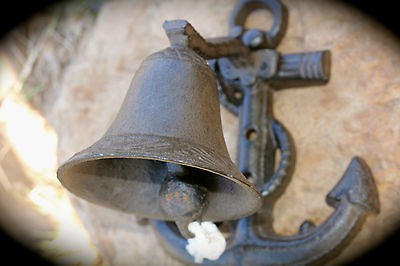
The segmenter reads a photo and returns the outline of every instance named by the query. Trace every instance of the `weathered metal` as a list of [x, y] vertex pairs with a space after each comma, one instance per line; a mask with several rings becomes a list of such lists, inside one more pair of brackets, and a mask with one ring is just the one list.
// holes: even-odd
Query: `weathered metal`
[[[325, 261], [342, 250], [356, 234], [368, 214], [379, 212], [378, 193], [370, 170], [361, 158], [355, 157], [337, 185], [328, 195], [326, 201], [335, 211], [325, 222], [318, 226], [307, 220], [301, 225], [298, 236], [281, 236], [274, 231], [272, 214], [275, 202], [283, 193], [292, 176], [295, 162], [294, 144], [289, 132], [273, 115], [272, 94], [279, 89], [326, 84], [330, 79], [330, 51], [321, 51], [284, 55], [274, 50], [284, 36], [287, 25], [288, 14], [285, 6], [279, 0], [241, 0], [235, 7], [230, 18], [231, 36], [207, 40], [200, 36], [188, 22], [183, 20], [166, 21], [163, 25], [172, 46], [150, 56], [145, 60], [136, 74], [117, 118], [102, 138], [90, 147], [75, 155], [58, 169], [58, 177], [63, 185], [77, 195], [97, 204], [154, 219], [153, 224], [162, 244], [172, 255], [188, 264], [193, 263], [193, 259], [184, 248], [191, 233], [186, 229], [189, 222], [197, 220], [209, 220], [218, 222], [221, 229], [228, 235], [226, 252], [217, 261], [205, 261], [205, 265], [309, 265]], [[237, 167], [231, 160], [223, 138], [219, 106], [219, 101], [240, 119]], [[249, 13], [260, 8], [270, 10], [274, 17], [271, 31], [246, 29], [244, 25]], [[280, 158], [275, 168], [275, 157], [279, 150]]]
[[[241, 41], [240, 45], [230, 40], [225, 40], [218, 45], [216, 41], [212, 42], [212, 52], [207, 54], [207, 44], [211, 42], [195, 36], [199, 34], [185, 21], [167, 22], [164, 26], [172, 44], [177, 44], [168, 32], [178, 28], [181, 35], [178, 45], [200, 46], [183, 40], [202, 40], [202, 50], [197, 52], [207, 58], [218, 57], [208, 62], [217, 75], [221, 103], [229, 110], [240, 118], [238, 164], [241, 172], [258, 187], [264, 198], [263, 207], [254, 215], [235, 221], [226, 221], [220, 226], [229, 236], [227, 249], [218, 261], [206, 261], [204, 265], [310, 265], [325, 262], [337, 254], [347, 245], [360, 229], [367, 215], [379, 212], [378, 194], [370, 169], [361, 158], [355, 156], [341, 179], [328, 195], [325, 201], [336, 210], [326, 221], [317, 227], [309, 219], [300, 226], [298, 235], [290, 236], [280, 236], [273, 229], [273, 208], [276, 201], [283, 193], [292, 175], [295, 162], [294, 144], [290, 134], [280, 122], [273, 116], [272, 97], [273, 92], [281, 89], [319, 85], [329, 82], [330, 68], [330, 51], [322, 51], [283, 55], [276, 51], [268, 48], [275, 48], [284, 34], [287, 23], [286, 9], [279, 1], [266, 0], [264, 1], [240, 1], [233, 11], [231, 19], [231, 32], [233, 37]], [[154, 226], [165, 248], [173, 255], [186, 263], [194, 263], [192, 258], [185, 249], [186, 240], [177, 234], [173, 224], [161, 221], [155, 221]], [[267, 32], [242, 28], [247, 16], [258, 8], [269, 8], [275, 19], [271, 31]], [[233, 53], [233, 48], [227, 49], [230, 45], [245, 46], [249, 49], [237, 48], [240, 52]], [[280, 160], [275, 170], [275, 154], [280, 150]], [[219, 55], [213, 51], [220, 51]]]
[[193, 237], [193, 235], [188, 229], [188, 224], [194, 221], [201, 220], [205, 210], [208, 206], [208, 189], [205, 187], [198, 184], [199, 182], [195, 180], [192, 180], [193, 183], [188, 182], [186, 176], [190, 176], [190, 173], [181, 172], [181, 174], [171, 173], [171, 171], [162, 183], [159, 193], [160, 200], [160, 204], [165, 213], [167, 213], [175, 222], [179, 230], [183, 237], [188, 238]]
[[[335, 209], [334, 213], [324, 222], [317, 227], [310, 221], [306, 221], [301, 225], [298, 235], [290, 236], [279, 236], [273, 230], [272, 225], [273, 219], [272, 212], [273, 204], [276, 198], [267, 197], [263, 207], [257, 214], [226, 225], [229, 235], [226, 252], [216, 261], [206, 261], [203, 265], [313, 265], [322, 264], [336, 255], [349, 243], [360, 229], [368, 213], [376, 213], [379, 209], [375, 187], [370, 170], [360, 158], [354, 158], [339, 182], [326, 198], [327, 204]], [[174, 256], [188, 264], [193, 264], [193, 259], [186, 251], [186, 239], [182, 238], [176, 231], [173, 224], [161, 221], [156, 221], [154, 226], [166, 250]]]
[[258, 210], [262, 204], [260, 194], [253, 184], [246, 179], [230, 159], [223, 136], [216, 80], [212, 71], [204, 59], [188, 48], [178, 47], [163, 50], [148, 57], [136, 73], [121, 109], [111, 126], [102, 138], [90, 147], [76, 154], [58, 169], [58, 177], [63, 185], [73, 193], [91, 202], [115, 209], [134, 213], [140, 216], [156, 219], [175, 221], [176, 217], [165, 211], [161, 205], [160, 189], [167, 177], [179, 174], [189, 183], [194, 183], [207, 189], [208, 206], [202, 215], [203, 219], [214, 221], [237, 219], [251, 214]]

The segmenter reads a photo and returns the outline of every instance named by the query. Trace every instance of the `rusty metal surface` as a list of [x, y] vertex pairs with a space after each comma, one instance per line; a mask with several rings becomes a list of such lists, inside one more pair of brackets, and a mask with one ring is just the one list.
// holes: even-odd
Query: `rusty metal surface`
[[[183, 169], [177, 172], [180, 174], [169, 174], [163, 182], [159, 193], [160, 199], [160, 204], [164, 211], [172, 217], [178, 227], [181, 234], [186, 238], [190, 238], [194, 236], [188, 229], [189, 222], [200, 220], [204, 211], [208, 206], [209, 203], [207, 197], [208, 192], [206, 188], [198, 184], [196, 179], [192, 178], [191, 183], [184, 177], [191, 173], [188, 173]], [[168, 172], [176, 172], [174, 168]], [[170, 164], [172, 168], [176, 166]]]
[[[77, 154], [59, 168], [58, 177], [63, 185], [77, 195], [92, 202], [111, 208], [134, 213], [141, 216], [155, 219], [176, 220], [161, 208], [159, 192], [163, 182], [168, 173], [167, 163], [183, 165], [189, 170], [188, 176], [195, 178], [199, 185], [205, 186], [208, 190], [209, 206], [204, 212], [201, 218], [214, 221], [237, 219], [254, 213], [261, 205], [261, 197], [255, 186], [245, 178], [230, 159], [223, 136], [221, 122], [216, 80], [213, 73], [202, 58], [189, 49], [177, 48], [169, 48], [148, 57], [137, 72], [120, 111], [113, 124], [100, 140], [87, 149]], [[241, 201], [240, 205], [234, 202]]]
[[[231, 30], [235, 31], [236, 23], [243, 25], [249, 13], [258, 8], [269, 8], [275, 19], [270, 35], [265, 32], [242, 29], [243, 35], [238, 34], [237, 38], [251, 50], [260, 50], [242, 54], [218, 53], [218, 59], [210, 60], [210, 65], [217, 74], [221, 103], [240, 118], [238, 166], [241, 172], [258, 187], [264, 198], [264, 205], [255, 215], [230, 223], [228, 248], [218, 261], [206, 261], [204, 265], [302, 265], [321, 264], [339, 253], [354, 237], [360, 229], [369, 213], [379, 213], [379, 198], [374, 180], [369, 168], [361, 158], [354, 157], [340, 181], [327, 196], [326, 202], [336, 210], [318, 228], [308, 219], [300, 226], [298, 235], [290, 236], [277, 235], [273, 227], [273, 210], [274, 204], [284, 191], [292, 176], [295, 160], [294, 145], [290, 135], [283, 125], [274, 118], [272, 104], [272, 93], [279, 89], [318, 85], [328, 82], [330, 73], [330, 51], [322, 51], [282, 55], [275, 50], [259, 48], [274, 48], [282, 37], [286, 26], [287, 19], [286, 8], [278, 1], [240, 1], [233, 11], [231, 19]], [[186, 263], [194, 263], [192, 259], [185, 250], [186, 241], [177, 234], [173, 224], [159, 221], [153, 224], [166, 249], [173, 255]], [[209, 56], [205, 45], [200, 53], [207, 58], [212, 57], [216, 48], [214, 43]], [[275, 170], [275, 152], [280, 151], [280, 161]], [[267, 36], [276, 36], [274, 42]], [[221, 42], [221, 52], [226, 44]], [[197, 45], [190, 43], [193, 48]]]
[[[355, 157], [339, 182], [326, 198], [327, 204], [335, 209], [332, 215], [318, 227], [307, 220], [300, 226], [299, 234], [294, 236], [281, 236], [274, 231], [272, 213], [276, 200], [284, 193], [286, 186], [292, 177], [295, 159], [294, 144], [288, 131], [273, 115], [272, 94], [279, 89], [326, 84], [329, 80], [330, 66], [330, 51], [322, 51], [283, 55], [273, 50], [284, 36], [288, 17], [286, 8], [277, 0], [248, 0], [239, 2], [231, 16], [231, 37], [208, 40], [203, 39], [187, 21], [180, 20], [164, 22], [164, 27], [172, 47], [148, 57], [138, 71], [119, 114], [105, 136], [92, 146], [72, 158], [59, 169], [58, 176], [63, 185], [79, 196], [101, 205], [160, 220], [153, 223], [161, 242], [172, 255], [189, 264], [194, 262], [185, 249], [187, 239], [191, 234], [185, 229], [188, 223], [195, 220], [223, 221], [222, 226], [228, 230], [228, 248], [218, 261], [206, 261], [205, 265], [305, 265], [323, 263], [339, 252], [351, 241], [363, 224], [367, 214], [379, 212], [379, 200], [375, 183], [369, 168], [361, 158]], [[222, 103], [240, 119], [238, 169], [230, 159], [223, 138], [218, 105], [218, 90]], [[270, 31], [247, 29], [243, 26], [248, 14], [259, 8], [269, 9], [275, 19]], [[167, 165], [180, 165], [184, 167], [183, 175], [176, 179], [176, 169]], [[279, 150], [280, 158], [275, 170], [275, 157]], [[208, 60], [209, 67], [201, 57]]]
[[[360, 158], [354, 158], [338, 184], [327, 196], [327, 203], [336, 210], [324, 223], [317, 227], [308, 221], [304, 222], [298, 235], [292, 236], [279, 236], [270, 231], [268, 232], [264, 229], [265, 224], [260, 223], [260, 217], [262, 222], [272, 221], [273, 217], [266, 218], [269, 205], [264, 205], [264, 212], [240, 220], [235, 223], [230, 236], [227, 249], [218, 261], [207, 261], [204, 265], [315, 265], [324, 263], [340, 252], [343, 247], [350, 243], [355, 234], [359, 231], [368, 213], [379, 211], [379, 204], [377, 200], [377, 194], [369, 168]], [[192, 264], [194, 259], [185, 251], [186, 240], [174, 231], [173, 224], [162, 222], [156, 222], [155, 227], [164, 243], [164, 247], [175, 256], [186, 263]]]

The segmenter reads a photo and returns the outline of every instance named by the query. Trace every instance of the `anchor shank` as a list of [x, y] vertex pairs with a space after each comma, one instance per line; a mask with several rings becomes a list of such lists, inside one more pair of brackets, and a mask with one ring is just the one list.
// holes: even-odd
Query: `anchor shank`
[[252, 86], [243, 88], [243, 101], [240, 110], [240, 128], [238, 156], [238, 165], [243, 174], [253, 182], [259, 189], [267, 180], [273, 173], [275, 154], [275, 146], [273, 142], [273, 137], [271, 128], [272, 108], [272, 91], [265, 83], [259, 82]]

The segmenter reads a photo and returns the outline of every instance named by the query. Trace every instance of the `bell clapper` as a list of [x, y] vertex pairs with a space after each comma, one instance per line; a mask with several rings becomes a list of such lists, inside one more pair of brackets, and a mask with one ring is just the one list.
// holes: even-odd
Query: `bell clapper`
[[194, 258], [194, 263], [202, 263], [204, 258], [212, 260], [218, 259], [224, 251], [226, 247], [226, 241], [223, 235], [212, 221], [201, 221], [201, 217], [205, 210], [208, 204], [207, 193], [207, 189], [200, 185], [191, 183], [187, 180], [190, 179], [190, 173], [186, 172], [184, 166], [173, 164], [168, 164], [168, 174], [162, 183], [161, 188], [159, 193], [161, 206], [164, 211], [173, 218], [182, 236], [187, 239], [186, 251]]
[[207, 189], [200, 185], [190, 183], [185, 180], [183, 166], [169, 164], [169, 170], [167, 175], [161, 185], [159, 193], [161, 207], [165, 213], [169, 215], [175, 222], [182, 236], [187, 239], [195, 236], [193, 234], [188, 228], [190, 223], [196, 221], [200, 221], [202, 215], [208, 204], [207, 193]]

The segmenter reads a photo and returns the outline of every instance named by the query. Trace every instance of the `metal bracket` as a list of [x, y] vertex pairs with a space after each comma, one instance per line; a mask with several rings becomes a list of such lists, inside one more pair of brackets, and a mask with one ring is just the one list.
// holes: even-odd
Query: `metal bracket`
[[[257, 186], [264, 198], [264, 205], [257, 214], [235, 221], [227, 221], [220, 224], [220, 228], [229, 236], [227, 249], [218, 261], [206, 261], [204, 265], [307, 265], [319, 263], [327, 260], [342, 250], [356, 234], [368, 214], [379, 212], [379, 202], [377, 189], [369, 167], [360, 157], [354, 157], [339, 182], [326, 197], [327, 204], [336, 210], [322, 225], [316, 226], [310, 221], [306, 221], [301, 225], [298, 236], [281, 236], [274, 232], [272, 210], [276, 201], [283, 193], [292, 176], [295, 162], [294, 143], [289, 133], [282, 124], [275, 119], [272, 110], [272, 94], [279, 89], [327, 84], [329, 79], [330, 69], [330, 51], [322, 51], [283, 55], [273, 49], [278, 45], [286, 30], [288, 14], [284, 5], [279, 0], [242, 0], [236, 5], [230, 19], [231, 37], [208, 40], [203, 39], [187, 21], [167, 21], [164, 26], [172, 46], [184, 46], [192, 49], [208, 60], [217, 77], [221, 103], [240, 118], [238, 166], [242, 173]], [[186, 251], [186, 239], [181, 236], [173, 223], [154, 220], [153, 225], [164, 247], [174, 256], [186, 263], [193, 263], [193, 259]], [[245, 29], [244, 24], [248, 15], [259, 8], [269, 9], [275, 18], [271, 31]], [[280, 161], [275, 171], [275, 154], [280, 150]]]

